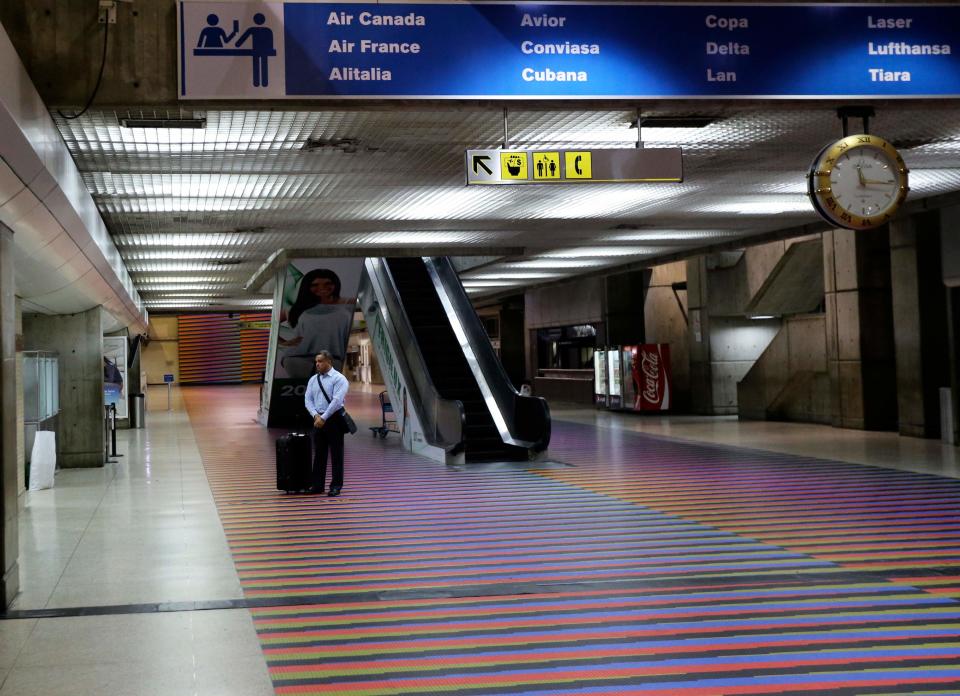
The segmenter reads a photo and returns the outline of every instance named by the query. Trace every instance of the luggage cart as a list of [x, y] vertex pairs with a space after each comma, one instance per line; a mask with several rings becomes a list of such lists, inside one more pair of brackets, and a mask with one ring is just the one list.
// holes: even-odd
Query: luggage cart
[[370, 427], [373, 437], [378, 436], [384, 440], [389, 432], [399, 433], [399, 427], [395, 417], [395, 413], [387, 391], [383, 391], [379, 393], [382, 416], [382, 425]]

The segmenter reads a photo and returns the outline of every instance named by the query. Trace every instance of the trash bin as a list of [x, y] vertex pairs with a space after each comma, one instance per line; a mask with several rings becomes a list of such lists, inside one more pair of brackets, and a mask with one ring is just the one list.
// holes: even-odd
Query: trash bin
[[145, 394], [139, 393], [131, 395], [130, 400], [130, 427], [141, 429], [145, 427]]

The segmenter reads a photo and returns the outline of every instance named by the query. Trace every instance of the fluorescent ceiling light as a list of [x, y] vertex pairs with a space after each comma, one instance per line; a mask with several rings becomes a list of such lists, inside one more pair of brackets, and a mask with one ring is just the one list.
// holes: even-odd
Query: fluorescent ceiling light
[[743, 214], [748, 215], [773, 215], [796, 212], [815, 212], [807, 196], [772, 196], [766, 200], [741, 200], [707, 205], [697, 209], [698, 212]]
[[532, 272], [499, 272], [495, 273], [484, 273], [477, 275], [471, 275], [464, 278], [471, 280], [526, 280], [549, 279], [562, 277], [566, 274], [560, 273]]
[[110, 196], [98, 198], [99, 207], [107, 212], [121, 214], [162, 213], [177, 212], [225, 212], [254, 210], [263, 207], [260, 200], [241, 197], [229, 198], [211, 198], [199, 196], [190, 198], [162, 197], [148, 197], [112, 198]]
[[653, 241], [663, 241], [692, 242], [718, 238], [741, 236], [744, 232], [733, 230], [671, 230], [649, 229], [639, 229], [639, 230], [619, 232], [603, 235], [602, 240], [607, 241], [632, 242]]
[[636, 256], [648, 255], [662, 251], [662, 247], [644, 246], [609, 246], [605, 247], [586, 247], [563, 249], [542, 253], [541, 256], [549, 258], [557, 257], [561, 258], [598, 257], [596, 258], [607, 257]]
[[241, 174], [219, 173], [155, 173], [143, 172], [119, 174], [108, 172], [92, 172], [85, 177], [94, 196], [117, 196], [133, 198], [269, 198], [298, 199], [314, 195], [322, 188], [317, 178], [304, 174]]
[[393, 205], [385, 206], [383, 213], [377, 217], [388, 219], [409, 220], [427, 220], [462, 219], [490, 209], [489, 194], [484, 187], [474, 187], [424, 192], [418, 195], [408, 196]]
[[518, 284], [517, 282], [507, 281], [477, 280], [465, 279], [461, 282], [465, 288], [485, 288], [508, 287], [514, 286]]
[[[642, 117], [639, 118], [641, 126], [645, 129], [656, 129], [661, 130], [675, 128], [700, 129], [713, 124], [717, 119], [717, 117], [711, 116], [652, 116]], [[637, 120], [635, 118], [630, 124], [632, 128], [636, 127]]]
[[188, 298], [211, 298], [226, 297], [226, 293], [215, 293], [211, 292], [207, 293], [203, 292], [156, 292], [158, 293], [151, 293], [158, 298], [179, 298], [183, 299]]
[[[662, 143], [683, 143], [703, 138], [705, 127], [711, 125], [717, 120], [713, 117], [647, 117], [641, 119], [642, 130], [641, 134], [643, 143], [664, 142]], [[556, 130], [545, 132], [537, 138], [546, 142], [595, 143], [621, 144], [626, 147], [636, 145], [636, 119], [632, 119], [625, 127], [612, 125], [606, 127]]]
[[67, 139], [69, 149], [88, 152], [97, 149], [109, 154], [194, 154], [218, 152], [256, 152], [300, 149], [305, 138], [300, 134], [303, 128], [313, 129], [302, 117], [290, 112], [208, 112], [206, 128], [186, 127], [187, 122], [179, 119], [159, 119], [151, 123], [132, 121], [127, 123], [138, 127], [123, 127], [117, 122], [95, 122], [84, 125], [84, 133], [77, 140]]
[[169, 307], [167, 308], [178, 307], [211, 306], [214, 303], [210, 300], [198, 300], [194, 301], [172, 300], [145, 300], [144, 304], [151, 307]]
[[183, 292], [200, 292], [215, 291], [223, 289], [230, 285], [236, 284], [220, 283], [194, 284], [193, 283], [171, 284], [137, 283], [135, 287], [141, 294], [148, 293]]
[[[198, 249], [163, 250], [153, 250], [145, 251], [125, 249], [120, 255], [126, 260], [168, 260], [191, 259], [220, 259], [224, 260], [225, 255], [230, 254], [230, 250], [221, 248], [208, 250]], [[234, 253], [234, 260], [236, 260]]]
[[607, 261], [596, 259], [565, 260], [556, 258], [534, 258], [532, 259], [507, 263], [501, 267], [507, 270], [518, 269], [577, 269], [607, 265]]
[[578, 186], [576, 191], [568, 191], [562, 201], [549, 201], [544, 217], [578, 219], [597, 217], [612, 217], [651, 203], [659, 203], [667, 199], [690, 191], [674, 184], [677, 188], [664, 185], [649, 184], [591, 185], [584, 184]]
[[[910, 189], [915, 193], [921, 192], [926, 194], [953, 191], [960, 183], [960, 169], [928, 168], [926, 169], [911, 169], [909, 177]], [[960, 153], [960, 147], [955, 151]]]
[[241, 234], [246, 233], [238, 231], [214, 232], [204, 234], [168, 233], [121, 234], [113, 237], [115, 244], [120, 247], [224, 247], [228, 239], [234, 240]]
[[421, 244], [448, 244], [478, 242], [498, 238], [501, 234], [492, 232], [478, 232], [419, 231], [415, 232], [397, 232], [371, 233], [358, 243], [362, 245]]
[[164, 284], [174, 284], [179, 285], [183, 283], [208, 283], [227, 284], [231, 282], [229, 279], [223, 276], [198, 276], [188, 273], [172, 276], [148, 276], [141, 275], [152, 271], [129, 271], [138, 275], [134, 285]]
[[273, 298], [226, 298], [220, 303], [226, 305], [250, 306], [265, 307], [272, 307], [273, 303]]
[[[694, 142], [699, 138], [703, 138], [704, 129], [695, 127], [654, 127], [643, 125], [641, 132], [641, 142], [646, 143], [665, 143], [678, 144]], [[635, 133], [635, 127], [630, 130]]]
[[[636, 126], [628, 128], [614, 128], [571, 130], [548, 131], [542, 134], [538, 134], [535, 142], [554, 143], [558, 144], [571, 143], [600, 143], [614, 145], [619, 145], [624, 148], [636, 146]], [[674, 143], [681, 144], [696, 140], [703, 135], [703, 128], [649, 128], [645, 126], [641, 134], [643, 143]]]
[[[190, 262], [186, 261], [180, 262], [173, 261], [169, 262], [161, 261], [145, 261], [131, 260], [126, 263], [129, 272], [134, 273], [197, 272], [210, 272], [223, 270], [224, 266], [220, 263], [214, 262]], [[237, 269], [235, 274], [242, 274], [244, 269]]]
[[792, 203], [783, 202], [777, 203], [773, 202], [769, 203], [745, 203], [740, 205], [736, 212], [745, 215], [772, 215], [793, 212], [814, 212], [812, 204], [808, 201]]
[[206, 118], [133, 118], [128, 117], [119, 119], [120, 125], [125, 128], [155, 128], [178, 129], [201, 129], [205, 127], [206, 123]]
[[753, 315], [749, 318], [755, 320], [764, 320], [774, 319], [778, 318], [774, 315]]

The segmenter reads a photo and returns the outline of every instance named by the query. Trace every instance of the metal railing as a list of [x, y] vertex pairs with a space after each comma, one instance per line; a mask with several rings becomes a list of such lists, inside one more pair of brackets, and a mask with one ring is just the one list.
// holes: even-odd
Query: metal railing
[[[454, 454], [463, 449], [465, 418], [462, 402], [441, 397], [430, 377], [429, 372], [385, 259], [381, 258], [366, 258], [359, 296], [362, 310], [367, 319], [375, 349], [381, 357], [381, 368], [387, 370], [396, 369], [402, 382], [408, 387], [410, 402], [420, 422], [426, 442]], [[387, 351], [393, 359], [395, 364], [385, 366]], [[386, 373], [384, 377], [392, 381], [396, 378]]]
[[450, 323], [504, 443], [531, 449], [535, 453], [547, 449], [551, 434], [549, 406], [543, 398], [520, 395], [513, 386], [449, 258], [445, 257], [425, 257], [424, 262]]

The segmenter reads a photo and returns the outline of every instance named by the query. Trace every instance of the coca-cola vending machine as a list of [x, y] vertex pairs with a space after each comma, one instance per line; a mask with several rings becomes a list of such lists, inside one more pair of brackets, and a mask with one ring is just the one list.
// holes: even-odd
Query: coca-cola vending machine
[[624, 374], [631, 377], [623, 381], [629, 384], [629, 388], [624, 387], [624, 406], [637, 411], [664, 411], [669, 409], [671, 404], [670, 344], [643, 344], [624, 347]]
[[594, 369], [595, 377], [594, 381], [595, 403], [598, 407], [607, 407], [607, 366], [606, 351], [600, 350], [594, 351]]

